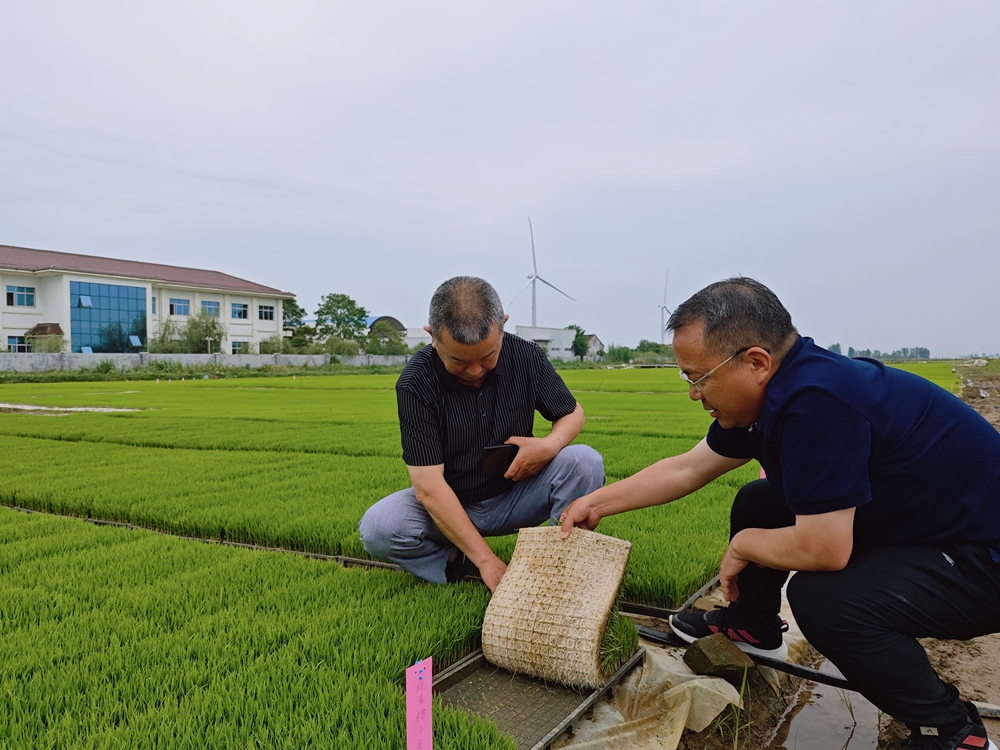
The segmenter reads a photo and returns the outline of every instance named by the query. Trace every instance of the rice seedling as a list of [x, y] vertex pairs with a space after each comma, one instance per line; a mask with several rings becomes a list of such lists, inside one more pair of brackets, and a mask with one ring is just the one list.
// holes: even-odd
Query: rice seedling
[[856, 727], [857, 721], [855, 717], [853, 704], [850, 696], [846, 690], [837, 688], [835, 689], [838, 696], [847, 709], [851, 717], [853, 723]]
[[[370, 504], [409, 483], [401, 458], [392, 376], [326, 376], [296, 379], [243, 379], [236, 381], [17, 384], [0, 386], [0, 400], [50, 406], [128, 407], [141, 410], [122, 413], [75, 413], [54, 417], [14, 413], [0, 415], [0, 447], [9, 463], [9, 479], [0, 490], [0, 502], [59, 513], [129, 522], [168, 532], [334, 554], [364, 555], [355, 525]], [[658, 459], [690, 448], [702, 437], [709, 420], [661, 371], [592, 371], [615, 387], [577, 392], [590, 420], [580, 438], [604, 453], [609, 481], [620, 479]], [[712, 574], [726, 542], [726, 510], [731, 492], [724, 480], [678, 505], [606, 520], [601, 530], [634, 541], [634, 554], [624, 586], [627, 598], [669, 606], [682, 600]], [[509, 559], [514, 538], [490, 540], [500, 555]], [[595, 377], [590, 371], [567, 372], [568, 379]], [[546, 435], [550, 425], [539, 417], [535, 434]]]
[[601, 668], [604, 674], [610, 676], [635, 653], [639, 646], [638, 631], [635, 625], [628, 617], [624, 616], [616, 606], [610, 614], [605, 630], [600, 649]]
[[[477, 585], [429, 586], [390, 572], [350, 570], [312, 560], [189, 543], [142, 532], [92, 528], [68, 519], [0, 512], [0, 676], [0, 745], [14, 747], [326, 747], [393, 750], [405, 744], [404, 668], [430, 653], [441, 666], [475, 648], [488, 594]], [[490, 722], [436, 705], [435, 746], [459, 749], [514, 747]]]

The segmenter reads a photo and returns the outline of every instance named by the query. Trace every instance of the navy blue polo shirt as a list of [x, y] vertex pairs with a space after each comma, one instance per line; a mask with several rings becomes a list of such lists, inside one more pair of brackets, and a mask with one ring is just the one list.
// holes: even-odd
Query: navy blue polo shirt
[[816, 346], [811, 338], [799, 339], [767, 385], [763, 412], [751, 428], [722, 429], [716, 420], [709, 429], [707, 443], [718, 454], [732, 458], [755, 458], [761, 463], [773, 488], [796, 515], [817, 514], [855, 507], [854, 546], [856, 550], [895, 544], [942, 545], [959, 542], [983, 543], [991, 548], [994, 559], [1000, 563], [1000, 432], [956, 396], [922, 378], [869, 359], [851, 359]]

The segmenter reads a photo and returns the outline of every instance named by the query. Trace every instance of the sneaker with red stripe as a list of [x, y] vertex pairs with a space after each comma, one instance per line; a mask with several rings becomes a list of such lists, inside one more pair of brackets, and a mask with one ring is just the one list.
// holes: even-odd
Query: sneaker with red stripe
[[677, 614], [670, 616], [670, 624], [673, 631], [686, 642], [691, 643], [698, 639], [722, 632], [742, 650], [746, 652], [784, 661], [787, 657], [787, 646], [783, 643], [782, 634], [788, 630], [787, 624], [778, 617], [764, 623], [746, 617], [740, 610], [738, 603], [734, 603], [726, 607], [718, 607], [708, 612], [690, 612]]
[[964, 702], [970, 719], [959, 731], [943, 735], [939, 727], [914, 727], [908, 742], [909, 750], [997, 750], [997, 746], [988, 738], [985, 728], [975, 705], [970, 702]]

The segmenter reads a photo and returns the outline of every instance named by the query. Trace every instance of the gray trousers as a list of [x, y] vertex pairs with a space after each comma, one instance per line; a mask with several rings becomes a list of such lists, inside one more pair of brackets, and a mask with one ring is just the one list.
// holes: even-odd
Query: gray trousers
[[[565, 448], [536, 476], [518, 481], [508, 492], [484, 501], [462, 504], [475, 528], [485, 537], [510, 534], [521, 528], [538, 526], [547, 519], [555, 525], [564, 508], [576, 499], [600, 488], [604, 482], [603, 457], [587, 445], [572, 445]], [[411, 573], [429, 582], [446, 583], [445, 568], [454, 546], [438, 528], [410, 487], [387, 496], [370, 507], [359, 523], [360, 536], [366, 551], [373, 557], [397, 564]]]

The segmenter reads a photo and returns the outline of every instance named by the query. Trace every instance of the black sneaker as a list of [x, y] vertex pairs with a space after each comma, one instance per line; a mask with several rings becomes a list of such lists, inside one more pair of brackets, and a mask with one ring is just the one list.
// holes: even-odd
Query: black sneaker
[[467, 577], [475, 576], [478, 572], [478, 568], [460, 550], [456, 550], [457, 554], [455, 559], [446, 563], [445, 575], [448, 583], [457, 583], [462, 581]]
[[938, 727], [914, 727], [907, 744], [911, 750], [997, 750], [997, 746], [988, 738], [984, 725], [974, 704], [966, 701], [965, 705], [969, 715], [969, 720], [959, 731], [943, 736]]
[[788, 624], [776, 616], [772, 622], [763, 627], [758, 623], [742, 617], [737, 603], [726, 607], [718, 607], [708, 612], [691, 612], [672, 615], [669, 620], [672, 630], [681, 638], [690, 644], [700, 638], [722, 633], [729, 637], [742, 651], [784, 661], [787, 657], [787, 646], [783, 643], [782, 634], [788, 630]]

